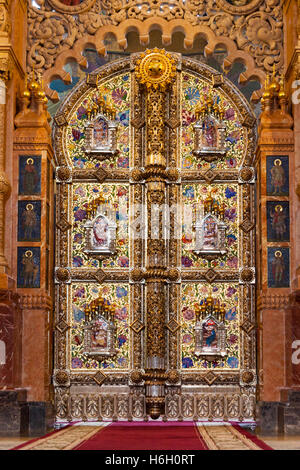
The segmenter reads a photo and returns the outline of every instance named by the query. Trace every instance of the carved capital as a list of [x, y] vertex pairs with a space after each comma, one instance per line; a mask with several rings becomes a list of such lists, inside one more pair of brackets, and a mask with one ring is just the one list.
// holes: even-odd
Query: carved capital
[[2, 195], [5, 199], [10, 193], [11, 187], [9, 181], [8, 181], [5, 173], [4, 172], [0, 172], [0, 195]]
[[289, 305], [289, 294], [280, 294], [262, 293], [262, 294], [258, 296], [258, 298], [257, 305], [259, 309], [276, 309], [287, 308]]
[[0, 4], [0, 36], [7, 35], [9, 35], [11, 32], [11, 21], [7, 6], [7, 2]]
[[20, 305], [22, 309], [27, 310], [48, 310], [52, 308], [52, 305], [53, 301], [51, 296], [50, 296], [45, 293], [40, 293], [42, 294], [22, 294], [20, 297]]

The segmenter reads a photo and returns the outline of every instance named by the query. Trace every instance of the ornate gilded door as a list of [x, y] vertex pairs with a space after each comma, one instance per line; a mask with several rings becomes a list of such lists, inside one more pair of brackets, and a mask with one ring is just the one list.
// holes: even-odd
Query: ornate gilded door
[[219, 73], [204, 64], [156, 49], [102, 67], [74, 89], [55, 117], [54, 143], [57, 162], [56, 177], [57, 191], [56, 256], [55, 280], [56, 284], [55, 367], [53, 376], [58, 420], [73, 419], [145, 419], [162, 417], [166, 419], [250, 419], [254, 417], [256, 379], [255, 336], [254, 172], [252, 165], [255, 147], [255, 119], [247, 102], [236, 88]]

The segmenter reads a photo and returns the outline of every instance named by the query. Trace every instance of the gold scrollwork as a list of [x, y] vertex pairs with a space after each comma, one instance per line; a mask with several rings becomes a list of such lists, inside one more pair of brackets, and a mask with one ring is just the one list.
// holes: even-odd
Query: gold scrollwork
[[49, 4], [57, 11], [61, 13], [73, 15], [73, 14], [77, 14], [85, 12], [91, 8], [94, 4], [96, 0], [84, 0], [78, 4], [73, 3], [72, 1], [68, 4], [60, 0], [48, 0]]

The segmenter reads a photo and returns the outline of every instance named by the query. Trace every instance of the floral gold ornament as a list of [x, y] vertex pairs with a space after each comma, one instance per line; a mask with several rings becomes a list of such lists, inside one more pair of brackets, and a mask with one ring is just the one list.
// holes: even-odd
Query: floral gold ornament
[[146, 52], [141, 54], [136, 66], [136, 76], [139, 82], [144, 85], [148, 89], [152, 88], [159, 89], [163, 91], [174, 81], [176, 73], [176, 62], [173, 56], [164, 50], [162, 50], [156, 48], [152, 50], [147, 49]]
[[64, 370], [59, 370], [55, 372], [53, 378], [55, 383], [59, 386], [66, 387], [70, 385], [70, 373]]
[[264, 0], [217, 0], [217, 3], [220, 8], [224, 11], [231, 14], [236, 15], [243, 15], [250, 14], [256, 10], [260, 5], [263, 1]]
[[240, 272], [240, 278], [243, 283], [249, 283], [254, 281], [255, 279], [255, 273], [254, 268], [242, 268]]
[[136, 384], [141, 383], [143, 379], [143, 375], [142, 371], [138, 370], [133, 370], [130, 374], [130, 378], [132, 382]]
[[239, 175], [242, 182], [252, 182], [252, 181], [254, 178], [255, 172], [254, 174], [254, 169], [249, 167], [245, 167], [240, 170]]
[[241, 375], [241, 377], [242, 381], [246, 384], [248, 384], [252, 383], [255, 377], [252, 371], [243, 371]]
[[71, 182], [72, 174], [72, 169], [66, 166], [61, 166], [56, 169], [56, 181], [59, 182]]
[[55, 273], [57, 281], [64, 283], [70, 282], [71, 278], [71, 275], [69, 269], [61, 267], [57, 268]]
[[58, 12], [64, 14], [74, 15], [83, 13], [90, 9], [95, 3], [96, 0], [48, 0], [50, 5]]

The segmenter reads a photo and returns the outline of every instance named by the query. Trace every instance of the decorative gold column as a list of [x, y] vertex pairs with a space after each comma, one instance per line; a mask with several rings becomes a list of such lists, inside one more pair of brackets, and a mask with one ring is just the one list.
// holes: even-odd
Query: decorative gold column
[[166, 286], [168, 275], [166, 253], [166, 243], [163, 232], [163, 213], [166, 201], [166, 181], [167, 177], [164, 141], [165, 141], [165, 134], [166, 97], [168, 88], [175, 78], [176, 67], [174, 58], [163, 50], [154, 49], [146, 51], [137, 62], [136, 73], [137, 78], [145, 92], [146, 114], [146, 143], [147, 149], [144, 175], [146, 184], [147, 204], [147, 212], [146, 269], [145, 277], [146, 281], [146, 346], [145, 369], [146, 405], [147, 412], [153, 419], [157, 419], [164, 411], [164, 386], [166, 378], [166, 314], [165, 309], [167, 293]]
[[[283, 182], [288, 183], [293, 178], [294, 150], [293, 120], [287, 109], [288, 98], [285, 93], [283, 80], [279, 80], [274, 73], [270, 80], [266, 80], [262, 101], [262, 113], [260, 119], [258, 147], [256, 156], [257, 184], [257, 270], [258, 274], [257, 287], [258, 335], [259, 352], [258, 361], [260, 378], [259, 391], [259, 398], [263, 410], [266, 402], [269, 411], [269, 403], [276, 402], [273, 407], [277, 406], [277, 402], [281, 401], [281, 390], [291, 385], [292, 367], [291, 355], [292, 351], [291, 316], [289, 308], [289, 298], [291, 291], [291, 274], [294, 266], [293, 251], [293, 231], [288, 229], [290, 222], [289, 216], [285, 215], [285, 222], [286, 230], [290, 232], [290, 238], [280, 236], [274, 237], [269, 234], [268, 224], [270, 228], [270, 207], [277, 207], [282, 210], [284, 204], [291, 208], [291, 198], [290, 191], [283, 190]], [[287, 279], [282, 276], [287, 273]]]
[[6, 84], [9, 78], [9, 74], [8, 70], [0, 70], [0, 273], [5, 273], [7, 262], [4, 253], [4, 231], [5, 227], [4, 210], [5, 200], [9, 194], [10, 190], [10, 185], [7, 179], [5, 172], [5, 165], [6, 143], [5, 136], [6, 138]]
[[[17, 291], [20, 296], [20, 303], [23, 310], [23, 326], [22, 330], [23, 340], [22, 349], [23, 371], [22, 385], [27, 388], [29, 401], [37, 401], [43, 403], [47, 408], [52, 396], [51, 378], [52, 370], [52, 322], [53, 286], [51, 279], [53, 275], [54, 223], [54, 190], [52, 164], [53, 160], [53, 152], [51, 139], [50, 116], [47, 109], [47, 99], [43, 90], [42, 81], [38, 74], [33, 72], [18, 99], [19, 105], [19, 111], [15, 118], [14, 145], [14, 152], [13, 156], [16, 174], [20, 173], [21, 158], [31, 161], [31, 165], [39, 161], [40, 170], [35, 171], [40, 183], [40, 190], [35, 192], [18, 194], [15, 190], [13, 195], [15, 206], [24, 201], [40, 203], [41, 210], [40, 223], [40, 237], [39, 241], [19, 240], [16, 228], [13, 227], [12, 236], [17, 242], [15, 247], [14, 268], [18, 279]], [[18, 250], [26, 250], [32, 256], [33, 250], [38, 250], [34, 268], [37, 274], [35, 279], [25, 283], [24, 278], [20, 275], [20, 264], [18, 267]]]
[[8, 264], [4, 254], [4, 240], [5, 220], [4, 211], [5, 201], [10, 192], [10, 186], [5, 171], [6, 149], [6, 135], [7, 131], [6, 124], [7, 115], [6, 108], [6, 103], [7, 99], [6, 92], [6, 85], [10, 77], [9, 66], [8, 68], [9, 58], [9, 51], [11, 28], [11, 22], [9, 12], [10, 0], [0, 0], [0, 44], [1, 48], [0, 59], [0, 274], [5, 274]]

